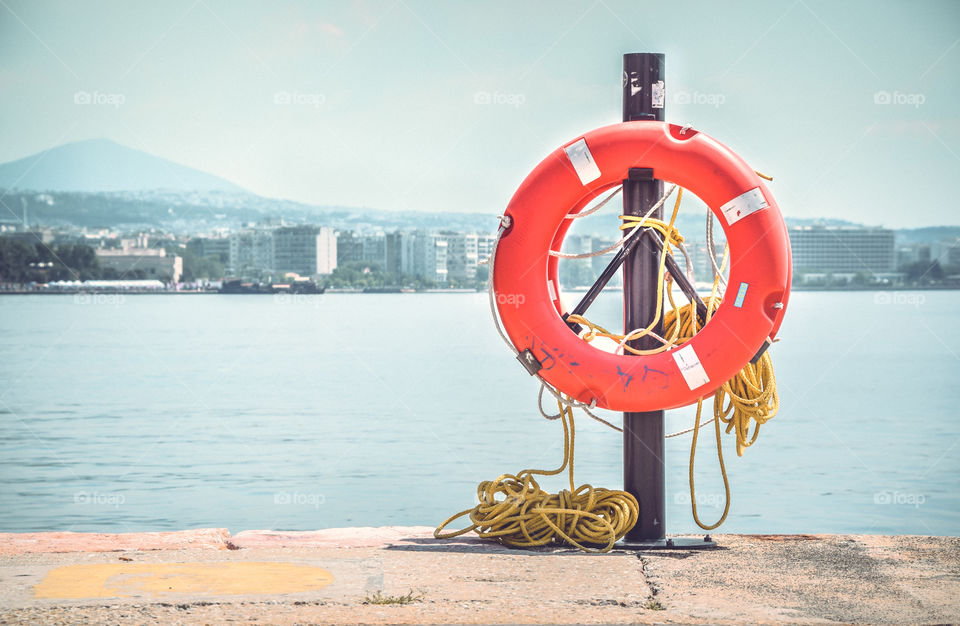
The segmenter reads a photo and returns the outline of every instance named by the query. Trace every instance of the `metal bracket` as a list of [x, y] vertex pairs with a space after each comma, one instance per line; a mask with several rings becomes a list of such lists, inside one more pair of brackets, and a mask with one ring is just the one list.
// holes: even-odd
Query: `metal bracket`
[[622, 540], [616, 543], [613, 550], [638, 552], [648, 550], [690, 550], [713, 549], [717, 548], [717, 543], [712, 539], [710, 535], [706, 535], [701, 539], [686, 537], [674, 537], [661, 539], [637, 541]]
[[632, 181], [653, 181], [654, 177], [653, 168], [635, 167], [628, 168], [628, 176], [627, 180]]
[[517, 359], [528, 372], [531, 376], [536, 375], [542, 367], [542, 363], [538, 360], [530, 349], [525, 349], [517, 355]]
[[756, 364], [767, 350], [773, 343], [768, 336], [761, 347], [758, 351], [750, 360], [750, 364]]
[[579, 336], [580, 332], [583, 330], [583, 326], [575, 322], [571, 322], [567, 319], [572, 313], [564, 313], [561, 317], [568, 326], [573, 332]]

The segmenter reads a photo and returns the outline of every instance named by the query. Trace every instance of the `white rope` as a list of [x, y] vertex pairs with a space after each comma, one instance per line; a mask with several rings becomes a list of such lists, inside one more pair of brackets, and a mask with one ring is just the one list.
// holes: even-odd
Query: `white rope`
[[543, 392], [546, 386], [542, 384], [538, 393], [538, 408], [541, 414], [545, 419], [550, 420], [555, 420], [560, 418], [562, 414], [558, 412], [557, 414], [547, 414], [544, 410], [542, 404]]
[[668, 348], [675, 347], [677, 344], [662, 337], [652, 330], [646, 330], [646, 327], [640, 327], [624, 335], [623, 339], [619, 342], [616, 353], [623, 354], [624, 347], [627, 342], [642, 338], [643, 337], [652, 337]]
[[695, 274], [693, 262], [683, 242], [677, 242], [677, 246], [685, 257], [685, 270], [686, 276], [690, 285], [695, 285]]
[[595, 414], [588, 408], [584, 407], [582, 410], [590, 417], [595, 420], [605, 425], [618, 432], [623, 432], [623, 429], [600, 417]]
[[[664, 437], [666, 438], [670, 438], [692, 432], [697, 428], [695, 427], [691, 427], [686, 429], [669, 434]], [[716, 420], [716, 416], [707, 421], [700, 424], [700, 429], [708, 425]]]
[[587, 211], [576, 213], [569, 213], [562, 219], [577, 219], [585, 217], [597, 212], [604, 206], [614, 197], [622, 191], [622, 185], [615, 189], [595, 207]]
[[548, 251], [549, 255], [560, 258], [569, 259], [581, 259], [599, 256], [612, 252], [623, 245], [640, 231], [644, 223], [655, 211], [661, 207], [678, 186], [673, 183], [658, 201], [642, 218], [631, 230], [626, 236], [622, 237], [606, 248], [592, 252], [576, 254], [572, 253], [565, 253], [553, 250]]

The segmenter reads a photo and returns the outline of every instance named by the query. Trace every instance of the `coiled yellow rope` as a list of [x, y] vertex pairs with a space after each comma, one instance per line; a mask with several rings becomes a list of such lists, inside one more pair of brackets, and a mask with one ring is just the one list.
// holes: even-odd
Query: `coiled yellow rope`
[[[531, 547], [563, 542], [588, 552], [606, 552], [635, 525], [639, 515], [639, 506], [634, 496], [624, 491], [595, 488], [589, 485], [574, 486], [574, 454], [575, 432], [572, 408], [558, 402], [564, 434], [564, 456], [562, 465], [554, 470], [524, 470], [515, 475], [502, 475], [495, 480], [480, 482], [477, 491], [479, 504], [450, 517], [435, 529], [434, 537], [440, 539], [452, 538], [474, 531], [481, 537], [514, 547]], [[559, 475], [566, 468], [568, 472], [570, 489], [554, 494], [544, 491], [534, 477]], [[456, 531], [442, 532], [448, 524], [468, 514], [472, 525]]]
[[[692, 514], [696, 523], [705, 530], [716, 529], [726, 520], [730, 505], [730, 486], [723, 459], [720, 423], [726, 424], [726, 433], [735, 432], [737, 455], [742, 456], [745, 449], [756, 441], [760, 426], [774, 417], [779, 410], [779, 400], [771, 357], [767, 351], [756, 364], [749, 363], [735, 376], [720, 387], [713, 395], [713, 407], [718, 457], [725, 493], [725, 507], [720, 519], [712, 525], [704, 524], [698, 517], [694, 477], [694, 464], [702, 411], [703, 397], [698, 402], [690, 453], [689, 474]], [[568, 316], [568, 322], [581, 324], [588, 329], [580, 337], [588, 342], [599, 336], [617, 341], [624, 350], [638, 355], [658, 353], [680, 345], [694, 336], [698, 331], [695, 304], [691, 303], [678, 307], [673, 298], [669, 276], [664, 280], [665, 255], [671, 252], [669, 247], [684, 239], [673, 226], [682, 196], [679, 192], [669, 224], [657, 220], [650, 226], [664, 235], [665, 242], [660, 259], [656, 314], [653, 322], [646, 328], [626, 334], [613, 333], [579, 315]], [[665, 282], [668, 286], [666, 291], [671, 308], [663, 314], [663, 334], [661, 346], [645, 350], [634, 349], [625, 343], [646, 334], [657, 336], [652, 331], [661, 314]], [[722, 300], [718, 294], [719, 277], [715, 277], [711, 296], [705, 299], [708, 321]], [[721, 273], [728, 260], [729, 249], [726, 247], [720, 266]], [[621, 228], [629, 227], [626, 222]], [[625, 219], [631, 216], [620, 216]]]

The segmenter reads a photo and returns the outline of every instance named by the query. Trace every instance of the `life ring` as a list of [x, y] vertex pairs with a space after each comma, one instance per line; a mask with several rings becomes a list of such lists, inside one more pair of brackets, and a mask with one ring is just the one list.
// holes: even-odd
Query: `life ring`
[[[492, 281], [498, 313], [509, 339], [519, 352], [529, 351], [536, 360], [534, 369], [549, 385], [579, 401], [618, 411], [647, 411], [685, 406], [711, 393], [736, 374], [780, 328], [789, 295], [792, 272], [789, 238], [780, 210], [762, 179], [737, 155], [715, 139], [695, 130], [653, 120], [614, 124], [588, 132], [554, 151], [525, 178], [505, 210], [505, 225], [495, 251]], [[598, 349], [579, 338], [563, 320], [556, 257], [549, 255], [550, 248], [558, 251], [572, 220], [563, 218], [579, 212], [605, 190], [622, 183], [631, 167], [653, 168], [654, 178], [674, 183], [698, 196], [720, 221], [730, 248], [731, 264], [728, 282], [731, 297], [725, 298], [705, 328], [681, 346], [656, 354], [639, 356], [615, 354]]]

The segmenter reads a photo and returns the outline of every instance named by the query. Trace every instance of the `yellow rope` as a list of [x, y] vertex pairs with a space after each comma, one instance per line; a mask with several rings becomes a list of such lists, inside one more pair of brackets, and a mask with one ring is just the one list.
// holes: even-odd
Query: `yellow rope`
[[[492, 481], [481, 482], [477, 489], [478, 505], [449, 517], [434, 530], [434, 537], [440, 539], [452, 538], [474, 531], [481, 537], [514, 547], [532, 547], [564, 542], [585, 551], [606, 552], [637, 523], [640, 508], [634, 496], [626, 492], [583, 485], [574, 487], [574, 454], [575, 432], [572, 407], [558, 402], [564, 437], [564, 456], [562, 465], [554, 470], [526, 469], [514, 475], [505, 474]], [[694, 481], [694, 464], [704, 398], [698, 400], [690, 454], [689, 475], [692, 511], [695, 522], [705, 530], [715, 529], [725, 521], [730, 507], [730, 489], [722, 454], [720, 423], [727, 424], [726, 432], [736, 431], [738, 456], [756, 441], [760, 426], [776, 414], [779, 404], [771, 357], [766, 352], [756, 364], [748, 364], [734, 377], [714, 393], [714, 421], [718, 458], [726, 496], [723, 514], [714, 525], [705, 525], [698, 517]], [[627, 351], [640, 355], [661, 352], [689, 340], [698, 332], [696, 310], [694, 302], [678, 307], [669, 288], [667, 294], [671, 309], [664, 313], [663, 297], [666, 257], [684, 239], [674, 225], [684, 190], [680, 189], [669, 222], [647, 218], [642, 224], [659, 232], [665, 238], [659, 259], [656, 315], [648, 327], [625, 334], [613, 333], [579, 315], [570, 315], [566, 321], [584, 325], [589, 329], [580, 337], [588, 342], [599, 336], [615, 340]], [[652, 333], [662, 315], [664, 329], [663, 346], [647, 350], [634, 349], [626, 343]], [[544, 491], [534, 477], [559, 475], [567, 469], [570, 489], [554, 494]], [[706, 301], [708, 322], [720, 301], [717, 275], [710, 296]], [[472, 525], [459, 530], [442, 532], [451, 522], [468, 515]], [[623, 215], [621, 230], [636, 228], [643, 218]], [[729, 251], [727, 246], [720, 267], [721, 273], [726, 265]], [[750, 435], [751, 420], [757, 423]]]
[[[480, 482], [477, 491], [479, 504], [450, 517], [435, 529], [434, 537], [440, 539], [453, 538], [475, 530], [479, 537], [515, 547], [531, 547], [563, 542], [588, 552], [606, 552], [635, 525], [639, 515], [639, 506], [634, 496], [624, 491], [595, 488], [589, 485], [574, 486], [574, 451], [575, 433], [572, 407], [559, 403], [564, 436], [564, 456], [562, 465], [554, 470], [524, 470], [515, 475], [502, 475], [495, 480]], [[560, 474], [565, 468], [568, 472], [570, 489], [554, 494], [543, 491], [534, 476], [550, 476]], [[455, 520], [468, 514], [472, 525], [463, 529], [444, 533], [444, 528]]]
[[[779, 408], [779, 401], [771, 356], [766, 352], [756, 364], [749, 363], [731, 379], [723, 384], [712, 396], [718, 459], [725, 492], [725, 507], [720, 519], [713, 525], [705, 525], [698, 517], [694, 479], [694, 464], [704, 398], [699, 398], [691, 446], [689, 473], [692, 513], [696, 523], [705, 530], [715, 529], [725, 521], [730, 508], [730, 486], [723, 459], [720, 426], [721, 421], [726, 425], [726, 433], [735, 432], [737, 455], [742, 456], [745, 449], [756, 441], [760, 426], [775, 416]], [[588, 330], [580, 338], [588, 342], [599, 336], [617, 341], [625, 350], [638, 355], [658, 353], [682, 344], [698, 333], [695, 303], [691, 302], [680, 307], [674, 302], [669, 280], [664, 281], [665, 256], [669, 251], [670, 245], [675, 245], [683, 239], [673, 226], [682, 194], [678, 195], [670, 222], [654, 221], [651, 226], [663, 235], [665, 241], [660, 259], [656, 314], [653, 322], [646, 328], [628, 335], [611, 332], [579, 315], [568, 316], [567, 321], [584, 325]], [[671, 309], [663, 314], [663, 345], [645, 350], [631, 348], [626, 342], [652, 332], [662, 313], [663, 292], [665, 281]], [[714, 280], [710, 297], [705, 299], [708, 321], [722, 300], [718, 295], [719, 281], [718, 275]], [[721, 273], [728, 262], [729, 246], [725, 248], [720, 267]], [[640, 221], [632, 216], [620, 216], [626, 220]], [[764, 179], [773, 179], [757, 172]], [[625, 223], [621, 228], [630, 227]]]

